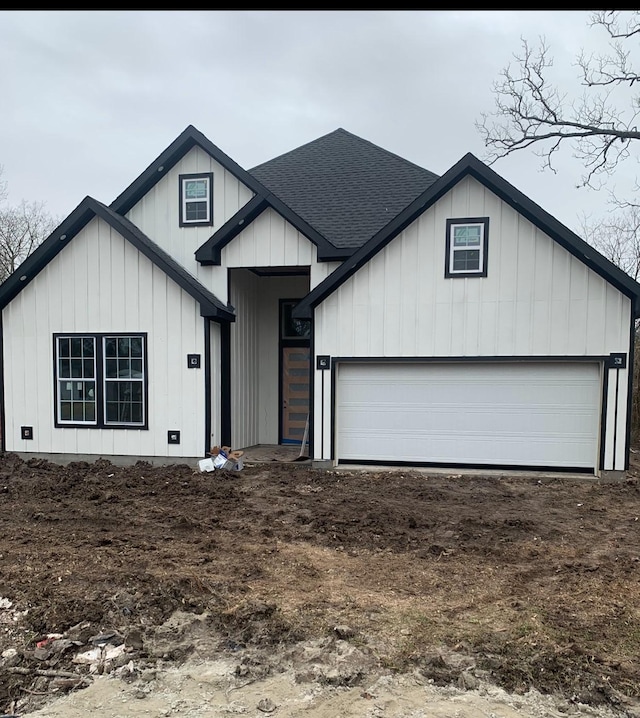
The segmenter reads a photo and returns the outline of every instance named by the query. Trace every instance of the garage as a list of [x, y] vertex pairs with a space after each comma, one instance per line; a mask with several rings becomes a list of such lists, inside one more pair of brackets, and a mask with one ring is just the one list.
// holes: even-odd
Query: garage
[[384, 360], [371, 362], [348, 361], [336, 363], [337, 378], [335, 408], [336, 459], [342, 461], [391, 463], [400, 462], [434, 464], [582, 469], [593, 470], [598, 464], [602, 391], [600, 362], [536, 361], [487, 361], [425, 362]]

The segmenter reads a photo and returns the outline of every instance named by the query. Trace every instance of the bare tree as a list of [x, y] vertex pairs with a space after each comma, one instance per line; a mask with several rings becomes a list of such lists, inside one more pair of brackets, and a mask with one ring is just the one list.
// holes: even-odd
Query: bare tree
[[[27, 202], [23, 200], [19, 205], [13, 206], [6, 205], [7, 191], [7, 183], [0, 181], [0, 281], [4, 281], [54, 229], [57, 223], [46, 211], [44, 202]], [[0, 178], [2, 174], [2, 169], [0, 165]]]
[[[603, 180], [613, 175], [620, 164], [632, 156], [640, 136], [637, 117], [640, 110], [640, 67], [634, 68], [632, 52], [640, 50], [640, 11], [597, 11], [590, 15], [588, 24], [606, 38], [608, 51], [603, 54], [582, 51], [577, 58], [578, 78], [581, 91], [571, 95], [560, 90], [551, 79], [553, 60], [543, 37], [534, 49], [523, 37], [521, 54], [513, 55], [516, 63], [507, 65], [493, 86], [496, 107], [491, 115], [484, 113], [476, 124], [487, 149], [487, 160], [490, 164], [513, 153], [531, 148], [542, 160], [543, 167], [555, 172], [554, 160], [561, 147], [570, 146], [574, 157], [581, 161], [584, 171], [578, 186], [601, 189]], [[619, 196], [609, 190], [610, 203], [618, 210], [608, 218], [590, 224], [583, 220], [582, 233], [586, 240], [636, 281], [640, 279], [640, 202]], [[632, 441], [640, 442], [640, 328], [636, 322], [636, 342], [633, 362]], [[636, 178], [635, 194], [640, 189]]]
[[606, 257], [635, 280], [640, 280], [640, 206], [628, 206], [611, 215], [610, 219], [606, 219], [590, 222], [584, 217], [581, 222], [581, 233], [584, 239]]
[[544, 38], [540, 38], [539, 47], [533, 48], [522, 38], [522, 52], [514, 56], [517, 65], [508, 64], [494, 84], [495, 110], [492, 114], [483, 113], [476, 125], [488, 150], [486, 159], [490, 164], [514, 152], [531, 148], [542, 158], [544, 167], [554, 171], [553, 158], [563, 145], [571, 145], [575, 157], [584, 163], [585, 171], [579, 186], [597, 187], [597, 181], [604, 175], [610, 175], [622, 161], [629, 157], [633, 141], [640, 139], [637, 123], [640, 100], [640, 70], [632, 67], [632, 50], [639, 48], [640, 26], [640, 12], [598, 11], [589, 15], [589, 25], [603, 32], [608, 42], [608, 52], [604, 54], [581, 52], [576, 62], [582, 95], [571, 97], [556, 87], [549, 76], [553, 62]]

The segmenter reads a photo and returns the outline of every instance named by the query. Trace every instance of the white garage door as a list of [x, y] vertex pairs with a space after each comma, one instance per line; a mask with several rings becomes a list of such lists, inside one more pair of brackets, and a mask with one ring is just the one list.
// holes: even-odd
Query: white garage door
[[600, 368], [598, 363], [501, 363], [343, 363], [339, 364], [336, 396], [337, 460], [387, 461], [516, 466], [595, 468], [597, 460], [600, 416]]

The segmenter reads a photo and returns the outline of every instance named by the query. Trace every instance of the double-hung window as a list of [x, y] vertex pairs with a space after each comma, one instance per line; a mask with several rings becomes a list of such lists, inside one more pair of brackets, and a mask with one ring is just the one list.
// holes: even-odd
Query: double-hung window
[[76, 334], [54, 336], [55, 371], [55, 423], [56, 427], [117, 428], [147, 428], [147, 399], [146, 334]]
[[179, 175], [179, 220], [180, 226], [188, 226], [213, 225], [213, 173], [204, 173], [202, 174], [187, 174]]
[[452, 219], [447, 220], [446, 243], [445, 277], [456, 277], [487, 276], [487, 258], [489, 217], [479, 218]]

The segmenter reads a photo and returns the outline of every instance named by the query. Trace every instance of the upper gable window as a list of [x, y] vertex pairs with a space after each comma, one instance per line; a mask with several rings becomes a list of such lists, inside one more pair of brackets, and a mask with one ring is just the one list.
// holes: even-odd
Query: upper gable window
[[192, 226], [213, 225], [213, 173], [203, 173], [201, 174], [187, 174], [179, 176], [180, 226]]
[[456, 277], [487, 276], [487, 257], [489, 218], [477, 218], [453, 219], [447, 220], [446, 243], [445, 277]]

